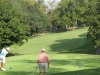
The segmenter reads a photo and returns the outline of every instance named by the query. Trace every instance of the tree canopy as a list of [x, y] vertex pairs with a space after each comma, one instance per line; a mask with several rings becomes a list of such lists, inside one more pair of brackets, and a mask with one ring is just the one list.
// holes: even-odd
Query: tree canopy
[[100, 5], [99, 7], [100, 3], [99, 0], [91, 0], [93, 1], [89, 1], [89, 7], [88, 5], [89, 9], [89, 10], [88, 14], [89, 13], [88, 17], [89, 19], [88, 24], [89, 22], [89, 27], [87, 36], [89, 40], [90, 40], [94, 43], [95, 47], [95, 48], [99, 48], [100, 46]]
[[7, 1], [3, 0], [0, 0], [0, 33], [1, 31], [0, 36], [1, 36], [0, 41], [1, 42], [0, 45], [1, 47], [8, 46], [12, 45], [12, 44], [16, 43], [20, 45], [23, 44], [23, 40], [26, 40], [27, 41], [29, 36], [33, 35], [35, 33], [41, 33], [50, 29], [51, 27], [50, 22], [48, 18], [48, 17], [45, 12], [45, 8], [43, 2], [43, 0], [38, 0], [37, 2], [34, 0], [5, 0]]
[[21, 10], [19, 10], [13, 7], [13, 5], [11, 1], [9, 0], [6, 1], [6, 2], [3, 0], [1, 0], [0, 3], [0, 33], [1, 31], [0, 36], [1, 36], [0, 41], [1, 47], [6, 46], [8, 46], [12, 44], [17, 43], [22, 44], [23, 39], [27, 39], [27, 37], [29, 34], [29, 28], [26, 24], [25, 26], [24, 19], [24, 14], [23, 16]]
[[87, 35], [88, 39], [92, 41], [94, 43], [95, 47], [96, 48], [100, 47], [100, 38], [99, 40], [100, 34], [100, 4], [99, 0], [61, 0], [58, 5], [55, 6], [55, 1], [51, 2], [51, 3], [49, 2], [51, 9], [48, 10], [48, 12], [46, 11], [47, 7], [44, 2], [44, 0], [8, 0], [0, 0], [0, 36], [1, 36], [0, 41], [0, 46], [2, 47], [11, 45], [15, 43], [19, 44], [19, 45], [23, 44], [23, 40], [28, 40], [28, 37], [33, 35], [37, 33], [42, 33], [46, 31], [50, 31], [52, 29], [56, 31], [65, 31], [71, 27], [73, 29], [76, 27], [85, 26], [89, 26], [88, 32]]

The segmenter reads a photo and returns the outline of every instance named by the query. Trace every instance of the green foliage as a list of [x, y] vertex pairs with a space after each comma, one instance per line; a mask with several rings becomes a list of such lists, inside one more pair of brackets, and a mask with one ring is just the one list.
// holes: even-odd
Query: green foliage
[[13, 6], [12, 2], [9, 0], [7, 1], [0, 1], [0, 28], [1, 26], [0, 30], [1, 34], [0, 35], [1, 36], [0, 41], [1, 47], [7, 46], [11, 45], [15, 43], [19, 43], [19, 45], [22, 44], [22, 40], [25, 39], [27, 39], [27, 37], [29, 34], [29, 27], [26, 25], [25, 24], [23, 18], [24, 20], [24, 16], [22, 14], [21, 10], [19, 10], [14, 7]]
[[85, 5], [85, 1], [87, 0], [76, 1], [78, 0], [70, 0], [72, 1], [68, 0], [61, 0], [61, 1], [58, 6], [56, 10], [55, 11], [54, 16], [53, 23], [52, 23], [54, 27], [57, 27], [59, 29], [58, 27], [60, 26], [61, 30], [62, 30], [66, 29], [66, 25], [68, 28], [69, 26], [72, 27], [83, 25], [85, 23], [86, 23], [85, 18], [84, 14], [85, 16], [86, 7], [84, 7]]
[[44, 12], [46, 7], [45, 6], [43, 3], [43, 0], [38, 0], [37, 2], [34, 0], [6, 0], [8, 1], [1, 0], [0, 3], [0, 33], [1, 31], [0, 36], [1, 36], [0, 40], [1, 44], [2, 47], [11, 45], [15, 43], [19, 44], [19, 45], [23, 44], [23, 40], [25, 39], [26, 41], [27, 39], [30, 34], [33, 35], [35, 33], [41, 33], [45, 31], [50, 30], [51, 26], [50, 27], [50, 22], [45, 12]]
[[96, 48], [100, 47], [100, 6], [99, 8], [100, 2], [97, 0], [92, 0], [91, 2], [90, 0], [89, 7], [90, 9], [88, 19], [90, 20], [88, 21], [90, 25], [89, 27], [88, 34], [87, 33], [88, 39], [90, 39], [94, 44], [95, 48]]
[[39, 4], [37, 3], [36, 2], [34, 6], [30, 5], [26, 8], [29, 8], [27, 9], [29, 12], [29, 17], [28, 15], [29, 19], [29, 23], [31, 30], [31, 34], [38, 33], [43, 33], [45, 31], [50, 30], [51, 26], [50, 28], [50, 22], [47, 16], [45, 15], [47, 14], [40, 10], [42, 9], [39, 8]]

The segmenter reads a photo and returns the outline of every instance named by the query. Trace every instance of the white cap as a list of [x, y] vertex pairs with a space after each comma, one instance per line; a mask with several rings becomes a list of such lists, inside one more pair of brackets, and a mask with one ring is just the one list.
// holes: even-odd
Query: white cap
[[9, 47], [5, 48], [9, 51], [10, 51], [10, 48]]
[[42, 47], [42, 51], [45, 51], [44, 47], [43, 49]]

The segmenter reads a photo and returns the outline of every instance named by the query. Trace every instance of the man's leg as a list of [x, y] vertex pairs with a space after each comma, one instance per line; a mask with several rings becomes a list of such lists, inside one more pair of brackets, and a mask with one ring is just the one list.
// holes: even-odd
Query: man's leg
[[46, 72], [44, 72], [44, 75], [46, 75]]
[[2, 67], [1, 70], [5, 71], [6, 70], [5, 67], [5, 62], [6, 58], [4, 57], [2, 57], [2, 61], [1, 66]]
[[2, 69], [3, 67], [4, 69], [5, 63], [2, 62], [1, 65]]
[[3, 67], [5, 67], [5, 63], [2, 62], [1, 65], [2, 68], [0, 69], [3, 71], [7, 70]]
[[1, 57], [0, 56], [1, 68], [4, 68], [5, 64], [2, 62], [5, 62], [5, 58]]
[[1, 68], [2, 66], [2, 59], [0, 58]]
[[40, 72], [40, 75], [42, 75], [42, 72]]
[[43, 65], [43, 63], [39, 63], [39, 65], [40, 75], [42, 75]]
[[44, 63], [44, 75], [46, 75], [47, 71], [47, 63]]

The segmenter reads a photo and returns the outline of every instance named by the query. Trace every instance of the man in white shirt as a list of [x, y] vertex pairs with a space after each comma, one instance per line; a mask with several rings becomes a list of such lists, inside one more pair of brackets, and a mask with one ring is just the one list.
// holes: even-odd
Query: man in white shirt
[[8, 53], [9, 50], [10, 52], [10, 48], [8, 46], [7, 48], [3, 48], [0, 54], [0, 58], [1, 66], [1, 70], [4, 71], [6, 70], [5, 67], [6, 56]]

